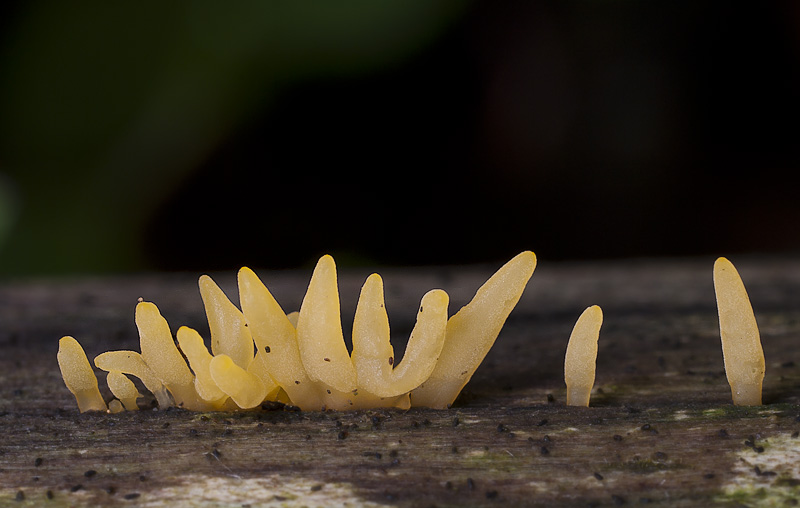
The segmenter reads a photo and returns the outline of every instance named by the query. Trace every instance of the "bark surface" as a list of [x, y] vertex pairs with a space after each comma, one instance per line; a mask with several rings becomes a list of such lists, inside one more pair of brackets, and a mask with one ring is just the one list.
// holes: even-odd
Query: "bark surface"
[[[59, 337], [73, 334], [91, 358], [107, 350], [139, 349], [132, 313], [139, 296], [157, 304], [175, 332], [180, 325], [192, 326], [209, 338], [194, 274], [157, 274], [129, 277], [13, 282], [0, 286], [0, 504], [18, 506], [356, 506], [371, 505], [426, 506], [560, 506], [667, 505], [672, 506], [793, 504], [800, 498], [800, 260], [782, 258], [733, 258], [749, 292], [760, 328], [767, 367], [762, 407], [734, 407], [724, 373], [712, 277], [713, 258], [564, 264], [541, 262], [492, 350], [450, 410], [423, 409], [340, 412], [299, 412], [277, 405], [233, 413], [201, 413], [153, 409], [151, 394], [138, 401], [142, 410], [117, 414], [79, 413], [74, 399], [62, 382], [56, 361]], [[422, 295], [431, 288], [444, 288], [451, 296], [450, 315], [462, 307], [497, 266], [382, 269], [395, 352], [401, 354]], [[600, 335], [596, 381], [589, 408], [566, 407], [563, 362], [569, 333], [583, 308], [600, 304], [605, 318]], [[298, 309], [311, 272], [256, 270], [286, 311]], [[339, 270], [345, 336], [349, 335], [359, 290], [368, 270]], [[213, 277], [236, 303], [235, 273]], [[102, 394], [110, 400], [104, 373], [98, 373]]]

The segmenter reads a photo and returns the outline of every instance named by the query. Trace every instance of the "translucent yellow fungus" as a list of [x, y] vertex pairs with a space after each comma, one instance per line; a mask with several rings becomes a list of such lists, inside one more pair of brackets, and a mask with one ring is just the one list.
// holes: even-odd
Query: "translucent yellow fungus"
[[277, 386], [266, 387], [261, 379], [238, 366], [231, 358], [224, 354], [213, 356], [209, 366], [211, 377], [221, 391], [232, 398], [240, 408], [247, 409], [258, 406], [266, 399], [271, 388], [277, 391]]
[[73, 337], [67, 336], [60, 339], [57, 360], [66, 386], [76, 398], [80, 412], [94, 410], [106, 411], [107, 407], [99, 391], [97, 379], [82, 347]]
[[601, 308], [597, 305], [586, 308], [578, 319], [570, 336], [565, 357], [565, 381], [567, 388], [567, 405], [588, 407], [592, 388], [595, 380], [596, 362], [600, 329], [602, 325], [603, 317]]
[[217, 385], [211, 376], [210, 367], [211, 360], [214, 358], [205, 346], [203, 339], [197, 331], [183, 325], [177, 332], [177, 339], [181, 350], [188, 360], [191, 368], [195, 375], [194, 386], [199, 396], [204, 400], [209, 402], [221, 404], [228, 396]]
[[244, 317], [241, 313], [209, 276], [204, 275], [199, 278], [199, 285], [206, 312], [210, 330], [212, 350], [213, 355], [225, 354], [237, 365], [243, 369], [247, 369], [254, 358], [254, 350], [253, 341]]
[[759, 331], [752, 307], [744, 285], [736, 269], [731, 262], [723, 257], [719, 257], [714, 264], [714, 281], [719, 317], [721, 339], [725, 369], [728, 381], [731, 387], [733, 403], [737, 405], [762, 405], [762, 384], [765, 373], [765, 360], [761, 344]]
[[336, 269], [332, 256], [326, 255], [319, 260], [313, 274], [300, 310], [297, 325], [297, 340], [302, 362], [311, 380], [317, 382], [322, 381], [334, 389], [343, 392], [348, 392], [357, 389], [356, 372], [344, 342], [342, 330]]
[[125, 410], [139, 410], [136, 401], [141, 395], [133, 382], [124, 374], [118, 371], [110, 371], [107, 375], [107, 383], [111, 392], [120, 402], [123, 406]]
[[168, 324], [154, 304], [149, 302], [139, 302], [136, 308], [135, 319], [139, 332], [140, 338], [141, 356], [156, 376], [170, 392], [177, 406], [189, 409], [203, 409], [203, 405], [194, 388], [194, 377], [182, 355], [175, 344]]
[[135, 376], [139, 378], [147, 389], [155, 396], [160, 407], [164, 408], [172, 406], [172, 400], [167, 390], [145, 362], [140, 354], [134, 351], [126, 351], [114, 351], [103, 353], [94, 358], [94, 362], [97, 367], [108, 372], [116, 371]]
[[507, 318], [519, 300], [536, 266], [536, 257], [533, 252], [526, 251], [519, 254], [498, 270], [477, 292], [471, 301], [448, 320], [444, 346], [434, 369], [429, 378], [418, 388], [411, 392], [412, 405], [436, 408], [445, 408], [452, 404], [491, 348]]
[[[177, 348], [168, 324], [154, 304], [141, 301], [136, 308], [136, 324], [139, 330], [141, 354], [133, 351], [106, 352], [94, 358], [97, 367], [109, 372], [108, 383], [116, 398], [112, 410], [134, 409], [139, 392], [126, 374], [137, 376], [163, 407], [173, 405], [192, 410], [222, 410], [255, 408], [266, 400], [279, 400], [307, 410], [333, 409], [338, 410], [390, 407], [406, 409], [412, 405], [442, 408], [452, 403], [490, 349], [533, 272], [537, 260], [532, 252], [524, 252], [507, 263], [480, 288], [472, 301], [448, 321], [449, 296], [438, 288], [423, 295], [402, 363], [395, 364], [381, 278], [376, 274], [369, 276], [362, 289], [353, 326], [353, 354], [348, 353], [343, 337], [336, 268], [332, 256], [323, 256], [317, 264], [299, 312], [286, 313], [251, 269], [241, 268], [238, 277], [241, 311], [207, 275], [200, 278], [199, 285], [211, 333], [211, 352], [198, 332], [185, 326], [177, 330]], [[86, 370], [95, 379], [81, 348], [72, 338], [64, 337], [71, 359], [79, 350], [86, 366], [73, 368], [74, 360], [60, 361], [65, 382], [78, 399], [81, 410], [106, 409], [94, 383], [97, 399], [91, 406], [83, 388], [79, 397], [73, 377], [85, 384]]]
[[409, 392], [424, 382], [434, 369], [444, 344], [449, 298], [443, 290], [433, 290], [424, 295], [420, 304], [416, 324], [411, 333], [402, 362], [395, 367], [394, 352], [391, 344], [388, 316], [385, 308], [382, 278], [374, 273], [367, 280], [362, 289], [354, 319], [353, 332], [353, 362], [356, 368], [360, 385], [373, 394], [389, 397]]
[[241, 268], [238, 277], [241, 305], [258, 352], [268, 371], [276, 382], [287, 394], [292, 403], [302, 408], [319, 408], [323, 406], [322, 395], [309, 378], [301, 360], [296, 337], [296, 325], [297, 313], [293, 313], [294, 323], [284, 312], [268, 290], [252, 270], [248, 268]]

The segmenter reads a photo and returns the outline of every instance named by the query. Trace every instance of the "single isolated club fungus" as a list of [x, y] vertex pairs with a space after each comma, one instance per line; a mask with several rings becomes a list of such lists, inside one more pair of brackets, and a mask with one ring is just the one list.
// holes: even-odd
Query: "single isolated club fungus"
[[184, 326], [177, 329], [177, 346], [167, 322], [153, 303], [141, 301], [136, 307], [135, 320], [140, 335], [140, 351], [111, 351], [96, 356], [94, 365], [108, 373], [107, 382], [114, 399], [107, 407], [98, 389], [97, 379], [80, 344], [70, 336], [60, 340], [58, 361], [67, 388], [75, 395], [80, 411], [105, 410], [112, 412], [137, 409], [136, 399], [141, 396], [130, 376], [136, 377], [154, 395], [160, 407], [176, 406], [197, 411], [250, 409], [268, 401], [284, 402], [308, 410], [424, 406], [443, 409], [451, 405], [486, 356], [536, 268], [536, 256], [528, 250], [510, 260], [485, 282], [471, 301], [448, 320], [449, 297], [445, 291], [436, 288], [423, 295], [402, 362], [395, 364], [381, 276], [374, 274], [367, 278], [360, 295], [353, 324], [353, 354], [345, 346], [342, 329], [336, 267], [332, 257], [325, 255], [318, 261], [299, 312], [286, 313], [252, 270], [243, 267], [237, 274], [241, 311], [208, 276], [201, 276], [199, 285], [210, 330], [210, 352], [199, 332]]
[[589, 406], [591, 391], [595, 381], [596, 363], [599, 335], [603, 319], [602, 309], [597, 305], [586, 308], [578, 319], [570, 336], [566, 351], [564, 368], [565, 374], [565, 381], [567, 388], [567, 405], [574, 406]]
[[744, 285], [734, 265], [723, 256], [715, 261], [713, 276], [718, 309], [721, 340], [726, 376], [731, 387], [733, 403], [737, 405], [762, 405], [762, 384], [765, 373], [765, 362], [758, 327], [750, 301]]

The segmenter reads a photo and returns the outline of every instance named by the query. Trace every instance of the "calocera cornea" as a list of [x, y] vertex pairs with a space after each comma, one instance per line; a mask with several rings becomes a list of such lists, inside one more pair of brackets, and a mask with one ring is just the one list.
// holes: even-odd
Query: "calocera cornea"
[[599, 335], [603, 319], [602, 309], [596, 305], [585, 309], [577, 321], [570, 336], [566, 351], [564, 368], [565, 374], [565, 382], [567, 389], [567, 405], [589, 407], [591, 392], [595, 379]]
[[718, 309], [721, 340], [725, 371], [731, 388], [733, 403], [737, 405], [762, 405], [762, 384], [765, 374], [765, 360], [756, 319], [746, 290], [738, 271], [728, 259], [720, 256], [714, 264], [713, 277]]
[[65, 384], [75, 397], [80, 411], [83, 412], [93, 410], [106, 410], [107, 406], [99, 391], [97, 380], [81, 345], [72, 336], [66, 336], [60, 339], [57, 359]]
[[381, 277], [371, 274], [362, 288], [353, 325], [353, 352], [347, 352], [342, 331], [336, 266], [331, 256], [323, 256], [317, 264], [299, 312], [286, 313], [252, 270], [242, 267], [238, 275], [241, 310], [235, 306], [209, 276], [200, 277], [199, 284], [211, 335], [211, 352], [198, 332], [185, 326], [177, 330], [177, 346], [166, 320], [153, 303], [141, 301], [136, 307], [135, 320], [139, 333], [141, 351], [110, 351], [95, 357], [95, 365], [108, 373], [108, 386], [115, 398], [108, 408], [100, 394], [94, 374], [79, 343], [69, 336], [61, 339], [58, 358], [65, 384], [75, 396], [81, 411], [96, 410], [118, 411], [135, 409], [139, 393], [129, 375], [137, 377], [163, 407], [175, 406], [197, 411], [250, 409], [272, 399], [308, 410], [422, 406], [442, 409], [451, 405], [493, 345], [506, 319], [520, 298], [536, 266], [536, 256], [527, 250], [506, 263], [478, 290], [473, 300], [448, 320], [449, 297], [445, 291], [436, 288], [423, 296], [402, 362], [395, 364]]

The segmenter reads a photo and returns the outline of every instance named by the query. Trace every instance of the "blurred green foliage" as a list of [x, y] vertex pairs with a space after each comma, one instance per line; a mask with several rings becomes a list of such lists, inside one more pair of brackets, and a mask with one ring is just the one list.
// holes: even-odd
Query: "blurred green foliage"
[[[8, 9], [0, 55], [0, 275], [125, 271], [150, 268], [142, 250], [142, 229], [162, 201], [240, 124], [269, 107], [278, 91], [300, 80], [323, 76], [356, 75], [395, 65], [423, 49], [466, 9], [467, 2], [434, 0], [360, 1], [337, 2], [164, 2], [156, 3], [32, 1]], [[202, 220], [214, 203], [197, 202], [197, 219]]]

